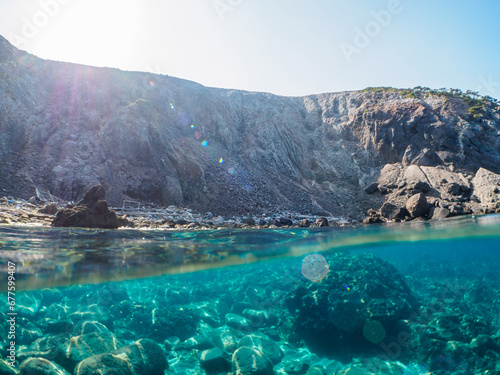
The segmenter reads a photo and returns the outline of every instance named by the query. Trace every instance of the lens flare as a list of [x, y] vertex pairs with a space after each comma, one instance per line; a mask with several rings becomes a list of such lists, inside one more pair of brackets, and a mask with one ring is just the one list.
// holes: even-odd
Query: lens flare
[[221, 157], [219, 160], [219, 164], [220, 162], [222, 164], [224, 161], [223, 157], [222, 159]]
[[170, 102], [170, 106], [172, 110], [175, 110], [175, 108], [173, 104], [171, 103]]
[[149, 85], [152, 87], [156, 86], [155, 85], [154, 81], [150, 80], [152, 81], [149, 81]]
[[203, 140], [201, 143], [203, 147], [207, 147], [208, 145], [208, 141], [207, 140]]
[[190, 127], [193, 128], [195, 127], [194, 124], [191, 124]]
[[305, 257], [302, 263], [302, 273], [305, 277], [313, 282], [320, 282], [329, 272], [329, 268], [328, 264], [323, 256], [319, 254], [312, 254]]

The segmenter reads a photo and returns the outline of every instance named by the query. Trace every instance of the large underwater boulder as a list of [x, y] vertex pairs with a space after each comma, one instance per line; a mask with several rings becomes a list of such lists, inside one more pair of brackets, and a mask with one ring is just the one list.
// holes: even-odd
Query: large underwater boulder
[[329, 273], [319, 282], [314, 282], [304, 278], [285, 301], [293, 323], [288, 333], [304, 340], [315, 353], [340, 355], [363, 351], [397, 333], [398, 322], [410, 316], [415, 307], [415, 302], [410, 290], [396, 268], [389, 263], [370, 254], [358, 255], [336, 254], [325, 256], [329, 267]]

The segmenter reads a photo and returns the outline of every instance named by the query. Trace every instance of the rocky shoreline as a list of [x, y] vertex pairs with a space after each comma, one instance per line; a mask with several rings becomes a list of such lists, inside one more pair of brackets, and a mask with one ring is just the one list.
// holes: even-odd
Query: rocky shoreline
[[[344, 219], [333, 217], [320, 217], [287, 213], [264, 216], [257, 218], [252, 216], [236, 217], [215, 216], [209, 212], [203, 214], [191, 209], [173, 206], [165, 207], [156, 207], [152, 205], [138, 208], [112, 208], [123, 225], [119, 225], [119, 229], [140, 229], [177, 230], [205, 230], [228, 229], [255, 229], [276, 228], [346, 226], [356, 224]], [[2, 197], [0, 201], [0, 225], [26, 225], [46, 227], [51, 227], [56, 217], [56, 213], [69, 204], [59, 204], [54, 202], [36, 204], [20, 199], [15, 199], [11, 197]]]
[[451, 216], [500, 213], [500, 175], [481, 167], [474, 173], [456, 172], [451, 164], [448, 168], [441, 166], [433, 167], [422, 165], [407, 165], [396, 163], [384, 165], [376, 181], [365, 187], [364, 192], [379, 208], [370, 208], [367, 212], [367, 216], [363, 221], [351, 216], [346, 217], [320, 216], [309, 214], [302, 214], [284, 211], [259, 215], [223, 216], [215, 215], [211, 212], [202, 213], [194, 209], [176, 206], [158, 207], [157, 205], [123, 201], [122, 207], [115, 207], [111, 211], [105, 198], [105, 190], [103, 186], [97, 185], [90, 188], [79, 202], [67, 202], [48, 193], [44, 194], [37, 189], [36, 194], [28, 200], [0, 197], [0, 224], [70, 227], [105, 228], [111, 229], [126, 228], [172, 230], [194, 230], [252, 228], [256, 229], [275, 228], [345, 226], [359, 224], [371, 224], [417, 220], [443, 219]]

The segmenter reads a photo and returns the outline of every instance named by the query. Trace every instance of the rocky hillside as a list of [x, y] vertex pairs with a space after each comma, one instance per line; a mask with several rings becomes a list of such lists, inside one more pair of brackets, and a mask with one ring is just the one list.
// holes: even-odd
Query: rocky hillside
[[[500, 174], [500, 112], [496, 101], [440, 91], [380, 89], [324, 94], [301, 97], [282, 97], [269, 94], [208, 88], [198, 84], [168, 76], [47, 61], [18, 50], [0, 36], [0, 194], [29, 199], [38, 188], [68, 201], [80, 200], [88, 187], [98, 184], [105, 186], [111, 206], [122, 205], [123, 198], [167, 206], [172, 204], [220, 214], [240, 214], [285, 211], [361, 219], [369, 208], [379, 209], [385, 200], [402, 207], [411, 194], [422, 192], [435, 207], [453, 210], [452, 205], [472, 204], [472, 210], [494, 209], [498, 199], [495, 174]], [[481, 183], [485, 190], [480, 193], [473, 181], [479, 169], [484, 176]]]

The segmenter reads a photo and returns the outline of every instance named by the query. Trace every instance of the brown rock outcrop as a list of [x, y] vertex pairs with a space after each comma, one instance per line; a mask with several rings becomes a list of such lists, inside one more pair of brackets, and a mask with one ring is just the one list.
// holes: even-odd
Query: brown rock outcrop
[[115, 229], [119, 227], [119, 221], [115, 212], [109, 210], [107, 203], [104, 199], [105, 195], [104, 187], [100, 185], [96, 185], [87, 191], [83, 199], [74, 206], [62, 209], [58, 211], [51, 225], [55, 227], [75, 227], [98, 228]]

